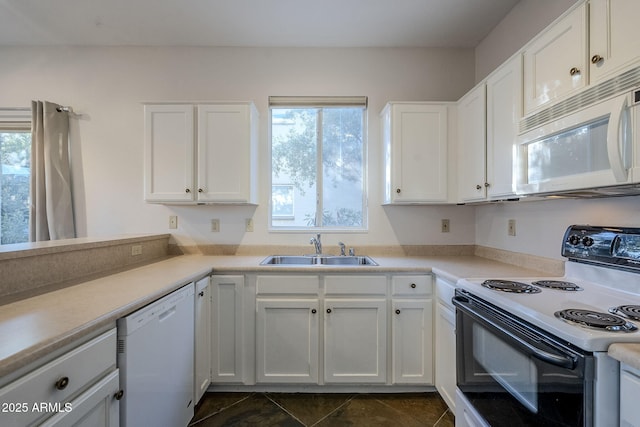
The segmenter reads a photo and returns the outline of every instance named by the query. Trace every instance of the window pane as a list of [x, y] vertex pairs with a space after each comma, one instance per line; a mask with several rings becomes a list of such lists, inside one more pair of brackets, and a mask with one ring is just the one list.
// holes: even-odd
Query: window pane
[[323, 151], [322, 155], [323, 163], [323, 227], [363, 227], [363, 171], [362, 110], [350, 108], [324, 109], [323, 120]]
[[[318, 109], [311, 109], [272, 109], [272, 184], [274, 190], [282, 189], [284, 185], [292, 187], [292, 194], [287, 195], [288, 200], [283, 201], [281, 191], [272, 193], [272, 222], [273, 226], [294, 227], [303, 227], [315, 225], [316, 199], [317, 155], [317, 127]], [[283, 203], [296, 207], [294, 212], [292, 208], [292, 215], [285, 217], [280, 216], [278, 211], [282, 208]]]
[[0, 158], [1, 162], [0, 185], [0, 243], [5, 244], [27, 242], [29, 238], [29, 226], [30, 158], [31, 134], [27, 132], [0, 132]]

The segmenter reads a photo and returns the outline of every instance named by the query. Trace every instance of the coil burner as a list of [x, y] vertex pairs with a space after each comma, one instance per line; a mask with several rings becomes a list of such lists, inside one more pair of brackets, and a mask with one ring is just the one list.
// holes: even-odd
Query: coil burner
[[542, 291], [539, 288], [525, 283], [509, 280], [502, 280], [493, 279], [489, 280], [485, 280], [481, 285], [487, 288], [500, 291], [514, 293], [538, 293]]
[[556, 317], [571, 323], [575, 323], [588, 328], [602, 330], [606, 330], [614, 332], [631, 332], [637, 330], [637, 328], [633, 323], [625, 321], [626, 320], [614, 314], [578, 309], [567, 309], [553, 313]]
[[618, 315], [629, 319], [634, 320], [640, 321], [640, 305], [623, 305], [616, 307], [610, 308], [609, 311], [611, 314]]
[[532, 282], [532, 285], [540, 286], [540, 287], [559, 290], [566, 291], [579, 291], [583, 290], [581, 287], [574, 283], [565, 281], [553, 280], [541, 280]]

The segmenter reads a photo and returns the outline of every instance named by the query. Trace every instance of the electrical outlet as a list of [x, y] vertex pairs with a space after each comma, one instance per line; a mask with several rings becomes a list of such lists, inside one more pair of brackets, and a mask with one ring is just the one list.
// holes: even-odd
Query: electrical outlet
[[177, 229], [178, 219], [179, 218], [175, 215], [171, 215], [170, 217], [169, 215], [169, 229]]
[[220, 230], [220, 220], [218, 219], [212, 219], [211, 222], [211, 231], [214, 232], [219, 232]]
[[516, 221], [515, 219], [511, 219], [509, 220], [508, 221], [508, 235], [511, 236], [516, 236]]
[[441, 231], [442, 233], [446, 233], [450, 232], [450, 220], [448, 219], [442, 219], [441, 222]]
[[131, 248], [131, 255], [134, 256], [141, 255], [142, 253], [142, 245], [133, 245]]
[[245, 228], [246, 232], [253, 232], [254, 230], [253, 218], [247, 218], [246, 220], [246, 224]]

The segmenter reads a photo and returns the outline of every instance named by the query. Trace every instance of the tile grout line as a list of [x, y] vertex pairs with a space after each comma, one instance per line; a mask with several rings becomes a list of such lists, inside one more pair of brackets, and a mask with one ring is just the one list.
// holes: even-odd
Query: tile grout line
[[316, 426], [317, 425], [324, 420], [347, 404], [352, 401], [357, 394], [351, 394], [351, 396], [347, 399], [340, 405], [333, 410], [328, 413], [313, 424], [310, 427]]
[[435, 423], [434, 426], [435, 427], [443, 420], [446, 415], [450, 410], [448, 407], [444, 412], [438, 419]]
[[270, 397], [267, 393], [262, 393], [263, 396], [267, 398], [267, 399], [278, 407], [301, 424], [302, 425], [306, 427], [310, 427], [301, 420], [292, 413], [288, 411], [285, 407], [281, 405]]
[[194, 423], [192, 423], [188, 424], [188, 427], [196, 426], [206, 420], [216, 415], [217, 415], [230, 408], [237, 405], [242, 402], [254, 395], [256, 393], [251, 393], [249, 394], [243, 398], [235, 402], [228, 406], [222, 408], [207, 415]]

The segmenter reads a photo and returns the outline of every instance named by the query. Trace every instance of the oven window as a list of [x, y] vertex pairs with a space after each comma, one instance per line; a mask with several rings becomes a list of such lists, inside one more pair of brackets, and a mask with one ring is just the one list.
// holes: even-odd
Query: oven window
[[518, 351], [477, 323], [473, 323], [473, 352], [475, 360], [483, 367], [485, 372], [489, 375], [522, 404], [534, 413], [538, 413], [537, 386], [537, 368], [530, 358]]

